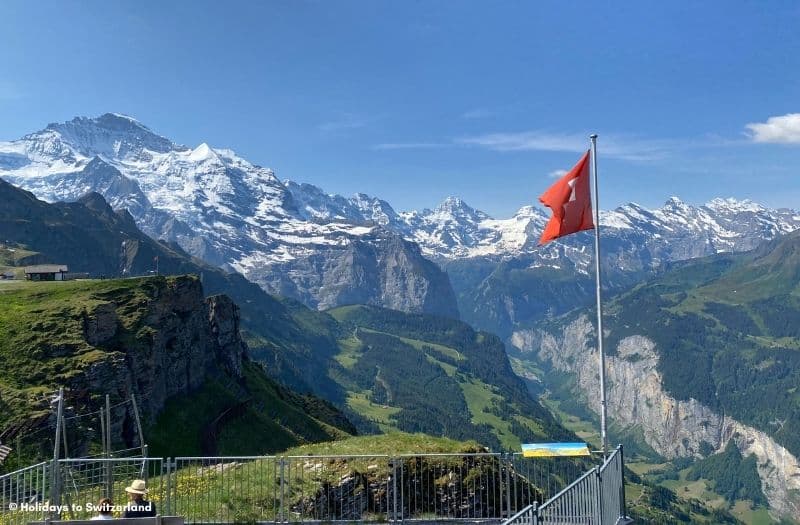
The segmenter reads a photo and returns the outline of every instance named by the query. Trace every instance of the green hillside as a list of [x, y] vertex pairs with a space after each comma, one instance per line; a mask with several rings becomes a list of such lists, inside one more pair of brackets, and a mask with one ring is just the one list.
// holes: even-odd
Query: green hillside
[[[99, 409], [106, 393], [115, 404], [126, 400], [129, 381], [134, 383], [144, 416], [145, 435], [154, 454], [267, 453], [302, 443], [334, 439], [356, 431], [343, 415], [326, 402], [312, 396], [296, 394], [268, 378], [261, 366], [244, 358], [239, 374], [227, 369], [225, 364], [210, 362], [197, 386], [169, 398], [159, 414], [146, 413], [151, 389], [162, 388], [146, 383], [153, 377], [135, 378], [159, 359], [154, 341], [169, 336], [177, 342], [167, 344], [172, 359], [183, 359], [185, 349], [200, 344], [206, 333], [198, 320], [206, 318], [198, 279], [189, 277], [156, 277], [119, 280], [97, 280], [39, 283], [20, 281], [0, 282], [0, 433], [12, 445], [19, 434], [24, 450], [15, 452], [3, 466], [5, 470], [34, 459], [41, 454], [52, 453], [53, 418], [47, 396], [61, 386], [67, 387], [67, 399], [76, 415]], [[102, 342], [93, 341], [88, 327], [98, 309], [112, 304], [116, 333]], [[97, 435], [86, 428], [85, 436], [69, 435], [74, 453], [89, 452], [97, 443], [85, 443]], [[125, 436], [114, 436], [119, 448], [131, 445]], [[170, 327], [164, 320], [179, 316], [183, 321]], [[228, 413], [221, 425], [214, 422], [222, 413]], [[197, 294], [197, 304], [185, 303]], [[188, 346], [181, 346], [180, 337], [186, 337]], [[172, 305], [172, 296], [184, 303]]]
[[654, 280], [639, 286], [615, 299], [608, 308], [609, 348], [613, 350], [620, 339], [632, 334], [643, 334], [655, 341], [665, 388], [679, 399], [694, 398], [713, 408], [768, 433], [795, 455], [800, 455], [800, 279], [800, 234], [795, 233], [764, 245], [747, 254], [719, 256], [684, 264]]
[[339, 344], [340, 349], [330, 374], [347, 393], [346, 407], [384, 432], [395, 429], [447, 436], [456, 439], [475, 439], [496, 449], [517, 450], [521, 442], [574, 437], [557, 423], [546, 409], [531, 398], [521, 381], [513, 374], [502, 343], [496, 336], [472, 330], [467, 324], [445, 318], [403, 313], [374, 307], [350, 306], [328, 311], [341, 325]]
[[29, 250], [24, 246], [14, 244], [10, 246], [0, 243], [0, 274], [12, 274], [16, 279], [20, 279], [24, 278], [23, 266], [27, 264], [33, 264], [39, 254]]

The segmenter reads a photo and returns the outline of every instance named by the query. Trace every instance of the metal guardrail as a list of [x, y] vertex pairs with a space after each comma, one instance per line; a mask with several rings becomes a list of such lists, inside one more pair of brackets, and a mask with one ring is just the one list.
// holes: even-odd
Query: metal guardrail
[[148, 498], [158, 505], [167, 499], [162, 475], [163, 461], [159, 458], [92, 458], [90, 459], [60, 459], [57, 464], [57, 477], [58, 481], [57, 491], [52, 492], [51, 501], [59, 505], [63, 505], [67, 512], [60, 513], [71, 519], [86, 519], [97, 513], [91, 510], [90, 504], [96, 504], [102, 498], [110, 498], [116, 505], [123, 505], [128, 502], [125, 488], [133, 479], [144, 479], [148, 484]]
[[551, 524], [568, 525], [615, 525], [631, 522], [627, 517], [624, 494], [624, 462], [621, 444], [606, 460], [602, 465], [589, 470], [553, 497], [542, 504], [533, 503], [502, 523], [504, 525], [547, 525]]
[[[86, 505], [108, 496], [119, 506], [128, 500], [123, 489], [134, 479], [146, 479], [149, 498], [163, 515], [183, 515], [188, 523], [224, 523], [352, 521], [367, 522], [448, 520], [501, 521], [523, 509], [535, 509], [540, 517], [545, 511], [555, 516], [576, 497], [602, 491], [590, 482], [590, 474], [604, 480], [603, 493], [622, 485], [622, 458], [620, 449], [601, 467], [580, 476], [591, 465], [583, 458], [524, 458], [519, 454], [480, 453], [456, 454], [194, 457], [160, 458], [87, 458], [50, 461], [0, 476], [0, 525], [18, 525], [45, 517], [83, 519], [92, 514]], [[613, 515], [623, 494], [619, 490], [616, 497], [595, 503]]]
[[[516, 471], [512, 454], [481, 454], [365, 455], [198, 458], [176, 458], [168, 464], [168, 485], [173, 486], [170, 513], [185, 516], [189, 522], [222, 522], [381, 521], [444, 519], [499, 520], [542, 496], [542, 491], [529, 480]], [[538, 478], [548, 479], [553, 476], [541, 471]]]
[[62, 517], [66, 519], [84, 519], [96, 514], [91, 506], [96, 504], [101, 498], [108, 497], [122, 505], [128, 500], [124, 488], [132, 479], [146, 479], [150, 488], [150, 495], [154, 501], [162, 501], [166, 496], [159, 483], [162, 476], [162, 460], [149, 458], [81, 458], [45, 462], [0, 476], [0, 525], [18, 525], [34, 520], [42, 520], [48, 517]]
[[44, 503], [50, 490], [51, 480], [48, 462], [44, 462], [18, 470], [8, 475], [0, 476], [0, 524], [13, 523], [19, 523], [25, 520], [44, 517], [44, 512], [28, 511], [19, 510], [22, 505], [34, 505]]

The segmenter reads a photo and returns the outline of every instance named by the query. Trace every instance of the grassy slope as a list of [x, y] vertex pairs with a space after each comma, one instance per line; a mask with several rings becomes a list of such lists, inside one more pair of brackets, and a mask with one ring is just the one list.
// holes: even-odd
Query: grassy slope
[[145, 303], [154, 289], [155, 283], [144, 280], [122, 281], [83, 281], [36, 283], [21, 281], [0, 283], [0, 348], [0, 394], [5, 405], [0, 413], [0, 426], [16, 418], [38, 413], [34, 399], [52, 391], [67, 379], [77, 374], [95, 362], [107, 358], [111, 352], [91, 345], [83, 338], [83, 313], [111, 298], [125, 305], [118, 310], [123, 333], [139, 330], [140, 317], [143, 312], [138, 306]]
[[413, 434], [397, 431], [392, 431], [382, 435], [369, 435], [352, 437], [333, 442], [303, 445], [286, 450], [283, 454], [288, 456], [297, 455], [339, 455], [380, 454], [443, 453], [467, 453], [484, 451], [483, 447], [474, 441], [459, 441], [441, 437], [435, 437], [423, 434]]
[[[216, 453], [222, 455], [247, 455], [270, 454], [301, 443], [323, 441], [345, 437], [350, 434], [332, 425], [339, 422], [330, 418], [323, 407], [313, 408], [303, 403], [299, 396], [266, 377], [258, 364], [245, 362], [244, 369], [245, 381], [244, 386], [250, 393], [252, 398], [243, 414], [228, 423], [220, 434]], [[201, 389], [190, 394], [172, 398], [147, 433], [151, 453], [155, 456], [198, 456], [207, 453], [201, 446], [203, 430], [219, 413], [241, 401], [217, 379], [211, 377]]]
[[460, 438], [472, 436], [496, 448], [516, 450], [522, 441], [550, 438], [567, 434], [538, 403], [534, 402], [513, 375], [500, 342], [493, 336], [472, 331], [465, 324], [440, 318], [411, 315], [365, 306], [346, 306], [327, 312], [344, 327], [339, 340], [340, 353], [334, 359], [340, 367], [333, 375], [349, 392], [346, 403], [348, 407], [374, 423], [383, 431], [400, 428]]
[[[0, 282], [0, 421], [0, 431], [13, 423], [49, 414], [50, 408], [45, 397], [68, 379], [79, 375], [88, 367], [115, 354], [111, 347], [136, 348], [141, 337], [146, 339], [150, 329], [146, 320], [148, 305], [160, 288], [181, 277], [35, 283], [22, 281]], [[296, 444], [340, 437], [346, 434], [335, 427], [354, 431], [347, 421], [327, 403], [310, 396], [301, 396], [279, 386], [264, 373], [260, 366], [246, 362], [244, 386], [253, 400], [243, 415], [230, 422], [219, 437], [220, 453], [258, 453], [278, 450]], [[185, 454], [199, 453], [199, 430], [224, 409], [242, 401], [240, 392], [231, 392], [229, 379], [223, 376], [209, 379], [199, 391], [170, 400], [165, 411], [145, 436], [152, 438], [153, 453]], [[83, 337], [84, 312], [109, 301], [115, 301], [121, 326], [113, 343], [102, 347], [92, 346]], [[99, 398], [105, 392], [91, 392], [88, 400]]]
[[16, 279], [24, 279], [24, 275], [23, 266], [26, 260], [39, 254], [30, 250], [23, 246], [16, 245], [10, 246], [0, 243], [0, 273], [13, 273]]

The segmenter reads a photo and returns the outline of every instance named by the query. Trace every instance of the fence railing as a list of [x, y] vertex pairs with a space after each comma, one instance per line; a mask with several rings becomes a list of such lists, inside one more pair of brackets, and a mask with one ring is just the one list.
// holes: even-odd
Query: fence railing
[[127, 501], [126, 487], [133, 479], [141, 479], [146, 481], [148, 489], [148, 498], [155, 502], [162, 502], [167, 498], [162, 473], [162, 458], [92, 458], [90, 459], [66, 459], [58, 461], [56, 477], [59, 482], [51, 497], [52, 502], [63, 507], [62, 516], [66, 515], [69, 519], [85, 519], [97, 514], [92, 507], [102, 498], [110, 498], [116, 505], [124, 505]]
[[543, 504], [533, 503], [505, 521], [502, 525], [547, 525], [551, 524], [570, 525], [613, 525], [630, 522], [626, 516], [624, 489], [624, 464], [622, 447], [620, 445], [606, 460], [602, 465], [589, 470]]
[[42, 519], [45, 515], [44, 510], [39, 508], [46, 500], [50, 491], [51, 481], [49, 463], [45, 462], [18, 470], [8, 475], [0, 476], [0, 523], [19, 523], [37, 518]]
[[[90, 504], [96, 504], [101, 497], [110, 497], [116, 506], [126, 504], [125, 487], [134, 479], [146, 479], [149, 499], [162, 515], [182, 515], [188, 523], [227, 523], [351, 521], [368, 522], [426, 520], [502, 521], [524, 509], [534, 509], [538, 516], [564, 516], [573, 499], [592, 494], [616, 492], [616, 496], [591, 501], [591, 509], [580, 507], [582, 512], [607, 511], [608, 517], [618, 511], [622, 496], [622, 456], [619, 450], [601, 467], [588, 470], [592, 464], [581, 458], [524, 458], [519, 454], [492, 453], [377, 455], [196, 457], [158, 458], [89, 458], [48, 461], [0, 477], [0, 525], [18, 525], [43, 518], [84, 519], [93, 514]], [[602, 488], [595, 487], [593, 476], [602, 481]], [[601, 523], [593, 520], [574, 523]]]

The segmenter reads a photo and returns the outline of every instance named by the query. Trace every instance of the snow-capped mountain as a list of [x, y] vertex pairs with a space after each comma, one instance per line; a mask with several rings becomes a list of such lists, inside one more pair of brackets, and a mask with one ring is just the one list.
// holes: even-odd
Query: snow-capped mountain
[[[361, 193], [349, 198], [328, 194], [314, 185], [279, 180], [271, 169], [252, 164], [229, 150], [202, 144], [192, 149], [160, 136], [131, 117], [108, 113], [96, 118], [79, 118], [56, 124], [12, 142], [0, 143], [0, 176], [48, 201], [75, 200], [91, 190], [102, 194], [114, 208], [127, 208], [142, 229], [152, 236], [178, 242], [186, 251], [211, 263], [238, 271], [273, 292], [291, 296], [317, 307], [340, 305], [349, 294], [363, 301], [421, 311], [434, 311], [427, 296], [448, 278], [432, 265], [403, 266], [427, 257], [445, 265], [455, 261], [475, 260], [495, 264], [511, 260], [525, 268], [575, 269], [581, 273], [589, 272], [592, 252], [585, 233], [538, 248], [538, 239], [550, 213], [532, 206], [524, 206], [509, 219], [495, 219], [452, 196], [434, 209], [398, 213], [385, 201]], [[674, 197], [654, 211], [632, 204], [602, 213], [604, 264], [614, 271], [634, 272], [656, 268], [667, 262], [722, 252], [747, 250], [767, 239], [800, 228], [800, 214], [792, 210], [773, 210], [749, 201], [716, 199], [702, 206], [691, 206]], [[413, 296], [392, 304], [384, 287], [396, 286]], [[453, 313], [454, 307], [440, 304], [434, 307]], [[452, 294], [443, 293], [445, 303]], [[392, 246], [392, 256], [384, 250]]]
[[[600, 220], [604, 239], [641, 237], [655, 249], [657, 245], [670, 244], [665, 260], [678, 260], [715, 253], [751, 249], [764, 240], [800, 228], [800, 213], [787, 209], [769, 209], [748, 200], [716, 199], [697, 207], [686, 204], [677, 197], [671, 197], [661, 208], [650, 210], [633, 203], [608, 211], [601, 211]], [[450, 259], [497, 256], [504, 257], [535, 254], [551, 257], [560, 247], [553, 250], [538, 246], [538, 240], [550, 213], [532, 206], [523, 207], [509, 219], [495, 219], [471, 208], [459, 199], [451, 197], [433, 211], [401, 213], [404, 224], [399, 227], [407, 236], [421, 245], [425, 254], [435, 258]], [[686, 250], [677, 250], [675, 243], [686, 244]], [[701, 246], [689, 247], [697, 242]]]
[[[538, 239], [547, 218], [540, 210], [528, 206], [506, 221], [483, 220], [477, 224], [469, 224], [465, 229], [480, 232], [482, 239], [472, 245], [461, 245], [456, 248], [473, 256], [469, 258], [454, 258], [446, 252], [438, 252], [448, 258], [441, 262], [448, 272], [459, 299], [459, 307], [464, 319], [477, 327], [508, 337], [516, 329], [535, 325], [541, 320], [591, 303], [594, 299], [593, 232], [582, 232], [537, 248]], [[674, 262], [726, 252], [734, 252], [752, 249], [767, 240], [800, 228], [800, 213], [788, 209], [772, 210], [748, 201], [716, 199], [702, 206], [692, 206], [673, 196], [659, 209], [649, 209], [631, 203], [611, 211], [601, 212], [601, 221], [603, 285], [608, 292], [620, 290], [649, 278]], [[427, 248], [440, 250], [444, 243], [429, 243]], [[416, 238], [422, 242], [428, 241], [418, 234]], [[505, 239], [502, 244], [492, 239]]]
[[421, 256], [418, 247], [381, 226], [384, 208], [394, 214], [389, 205], [362, 195], [349, 199], [328, 196], [312, 186], [281, 182], [270, 169], [254, 165], [229, 150], [212, 148], [206, 144], [191, 148], [173, 143], [132, 118], [117, 114], [106, 114], [94, 119], [78, 118], [64, 124], [52, 124], [15, 142], [0, 143], [0, 176], [46, 200], [75, 200], [91, 190], [102, 194], [114, 208], [127, 208], [145, 233], [179, 243], [186, 251], [211, 263], [239, 271], [268, 290], [302, 300], [309, 305], [322, 308], [355, 302], [381, 305], [406, 310], [458, 316], [454, 294], [445, 273]]

